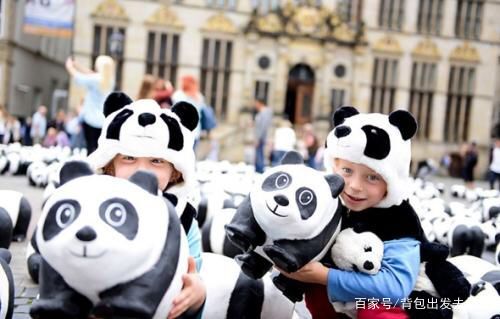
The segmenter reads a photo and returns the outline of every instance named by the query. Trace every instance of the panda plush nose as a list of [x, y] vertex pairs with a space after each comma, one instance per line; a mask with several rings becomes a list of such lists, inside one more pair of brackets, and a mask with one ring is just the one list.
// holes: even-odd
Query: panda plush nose
[[367, 270], [372, 270], [374, 267], [373, 263], [369, 261], [365, 261], [363, 265], [363, 268]]
[[273, 197], [277, 204], [279, 204], [281, 206], [287, 206], [289, 203], [288, 199], [285, 196], [281, 195], [277, 195]]
[[346, 136], [350, 134], [351, 130], [349, 127], [342, 125], [343, 126], [339, 126], [335, 129], [334, 133], [337, 138], [340, 138]]
[[143, 113], [139, 115], [138, 120], [139, 124], [144, 127], [151, 124], [155, 123], [156, 119], [155, 115], [154, 115], [150, 113]]
[[76, 233], [76, 236], [79, 240], [84, 241], [90, 241], [94, 240], [97, 236], [97, 235], [94, 229], [89, 226], [85, 226]]

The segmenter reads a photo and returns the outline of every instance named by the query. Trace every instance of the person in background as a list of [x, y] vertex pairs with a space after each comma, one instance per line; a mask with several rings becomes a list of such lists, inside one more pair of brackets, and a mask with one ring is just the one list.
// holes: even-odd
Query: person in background
[[265, 104], [264, 100], [256, 98], [254, 106], [257, 112], [255, 117], [254, 124], [254, 132], [255, 154], [255, 169], [257, 173], [263, 173], [265, 164], [265, 156], [264, 154], [267, 137], [268, 132], [272, 124], [273, 113], [272, 109]]
[[294, 150], [297, 142], [295, 131], [292, 128], [292, 124], [286, 119], [281, 119], [278, 125], [278, 128], [275, 129], [273, 141], [272, 145], [271, 162], [271, 166], [275, 166], [280, 164], [281, 160], [286, 153], [286, 152]]
[[22, 140], [22, 144], [26, 146], [31, 146], [33, 145], [33, 141], [31, 135], [32, 119], [29, 115], [22, 124], [21, 135]]
[[3, 139], [3, 143], [6, 144], [14, 143], [15, 142], [19, 142], [21, 138], [21, 125], [19, 121], [15, 116], [9, 115], [8, 114], [7, 121], [5, 127], [5, 133]]
[[171, 98], [174, 91], [174, 87], [170, 81], [166, 81], [163, 79], [159, 78], [155, 81], [154, 88], [154, 94], [153, 99], [159, 104], [161, 108], [171, 108], [172, 104], [172, 98]]
[[47, 121], [46, 117], [47, 111], [47, 107], [43, 105], [39, 106], [37, 111], [33, 114], [32, 119], [31, 131], [31, 135], [34, 144], [41, 144], [46, 133], [47, 125]]
[[303, 130], [302, 141], [304, 146], [306, 150], [306, 157], [307, 159], [306, 164], [313, 169], [317, 169], [316, 156], [319, 146], [319, 142], [317, 137], [314, 131], [312, 124], [308, 123], [304, 125]]
[[478, 155], [477, 146], [475, 142], [467, 143], [464, 155], [463, 168], [463, 177], [465, 185], [468, 189], [474, 189], [474, 169], [477, 164], [478, 160]]
[[[500, 137], [496, 137], [494, 141], [494, 149], [493, 147], [491, 162], [489, 168], [489, 180], [490, 188], [494, 190], [494, 185], [497, 180], [500, 180]], [[500, 183], [499, 185], [499, 190], [500, 188]]]
[[[205, 103], [205, 98], [199, 90], [198, 82], [194, 76], [190, 75], [186, 75], [181, 78], [181, 88], [175, 91], [171, 97], [173, 104], [177, 103], [181, 101], [185, 101], [195, 106], [198, 111], [199, 118], [201, 118], [201, 110]], [[201, 130], [201, 125], [198, 121], [198, 126], [194, 131], [195, 139], [195, 143], [194, 148], [196, 149], [197, 144], [200, 138]]]
[[137, 97], [137, 99], [153, 99], [154, 97], [154, 86], [156, 79], [156, 77], [150, 74], [145, 74], [141, 83], [139, 91]]
[[104, 120], [103, 107], [105, 99], [115, 86], [115, 63], [111, 57], [103, 55], [97, 57], [94, 65], [95, 71], [83, 67], [71, 58], [66, 59], [66, 68], [69, 73], [74, 79], [76, 84], [86, 88], [86, 94], [84, 98], [81, 114], [82, 122], [82, 126], [86, 142], [87, 149], [89, 154], [93, 152], [97, 147], [97, 141], [99, 137]]

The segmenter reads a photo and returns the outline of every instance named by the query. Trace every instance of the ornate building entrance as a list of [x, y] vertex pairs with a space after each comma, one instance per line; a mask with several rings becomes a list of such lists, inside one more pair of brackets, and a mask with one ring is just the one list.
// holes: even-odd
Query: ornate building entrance
[[295, 124], [303, 124], [311, 121], [311, 114], [313, 106], [313, 98], [315, 78], [314, 72], [310, 66], [301, 63], [296, 65], [289, 71], [286, 96], [284, 113], [288, 116], [288, 119]]

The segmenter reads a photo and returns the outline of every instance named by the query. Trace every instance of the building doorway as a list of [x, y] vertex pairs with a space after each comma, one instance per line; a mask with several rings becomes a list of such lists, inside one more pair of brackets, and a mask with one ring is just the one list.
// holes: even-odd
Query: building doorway
[[315, 78], [314, 71], [308, 65], [300, 63], [294, 66], [289, 72], [287, 87], [284, 113], [293, 124], [302, 124], [311, 122], [312, 116], [313, 97]]

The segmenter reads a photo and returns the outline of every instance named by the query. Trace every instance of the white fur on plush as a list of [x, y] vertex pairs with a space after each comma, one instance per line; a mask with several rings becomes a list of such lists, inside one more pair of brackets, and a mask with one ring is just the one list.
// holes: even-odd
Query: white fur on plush
[[358, 271], [356, 270], [369, 274], [377, 274], [380, 268], [384, 249], [383, 242], [374, 233], [370, 232], [356, 233], [352, 228], [348, 228], [341, 231], [337, 236], [334, 244], [331, 249], [331, 256], [336, 266], [343, 270]]
[[[346, 118], [341, 125], [349, 127], [351, 131], [349, 135], [339, 138], [335, 134], [335, 128], [327, 135], [327, 147], [325, 150], [325, 167], [330, 168], [335, 165], [334, 160], [336, 158], [342, 159], [367, 166], [381, 175], [387, 184], [387, 196], [374, 207], [386, 208], [395, 205], [400, 205], [402, 201], [408, 198], [410, 190], [408, 186], [411, 183], [409, 175], [410, 162], [411, 158], [411, 144], [410, 139], [404, 140], [399, 129], [390, 123], [387, 115], [376, 113], [361, 113]], [[364, 153], [367, 142], [367, 138], [365, 132], [361, 129], [366, 125], [371, 125], [384, 130], [388, 135], [390, 139], [390, 152], [387, 157], [379, 160], [366, 156]]]

